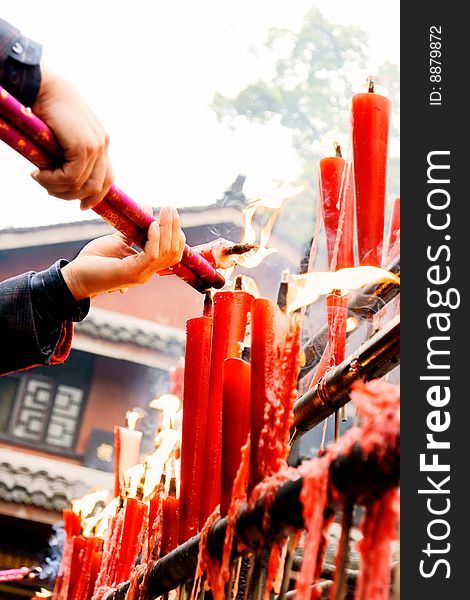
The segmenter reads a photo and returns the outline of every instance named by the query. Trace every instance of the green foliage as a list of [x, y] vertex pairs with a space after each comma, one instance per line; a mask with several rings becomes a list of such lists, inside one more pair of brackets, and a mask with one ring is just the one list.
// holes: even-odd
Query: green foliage
[[[265, 124], [276, 121], [292, 132], [292, 143], [299, 157], [302, 167], [301, 181], [307, 185], [305, 193], [283, 210], [276, 228], [281, 230], [301, 248], [311, 235], [317, 185], [318, 146], [317, 142], [328, 132], [335, 130], [349, 131], [349, 113], [350, 99], [358, 90], [353, 88], [351, 75], [366, 69], [367, 45], [367, 34], [357, 27], [339, 25], [328, 22], [317, 8], [312, 8], [305, 16], [301, 29], [297, 33], [284, 29], [275, 28], [270, 31], [265, 47], [258, 52], [266, 52], [271, 59], [273, 68], [270, 76], [249, 84], [234, 97], [228, 97], [216, 92], [212, 107], [215, 111], [219, 121], [228, 122], [235, 128], [238, 118], [243, 117], [250, 122]], [[387, 62], [380, 69], [376, 81], [389, 89], [394, 105], [394, 121], [392, 136], [398, 135], [399, 87], [399, 78], [397, 65]], [[389, 192], [393, 195], [398, 195], [399, 185], [397, 159], [391, 161]]]

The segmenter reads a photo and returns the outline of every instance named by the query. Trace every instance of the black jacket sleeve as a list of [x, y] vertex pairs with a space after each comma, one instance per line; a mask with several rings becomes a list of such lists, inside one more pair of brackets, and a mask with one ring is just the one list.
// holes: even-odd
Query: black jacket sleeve
[[89, 311], [89, 299], [77, 302], [69, 291], [59, 269], [66, 261], [59, 261], [48, 269], [37, 273], [29, 272], [0, 282], [0, 375], [36, 366], [63, 362], [69, 354], [73, 335], [73, 321], [81, 321]]
[[2, 19], [0, 19], [0, 84], [25, 105], [31, 107], [35, 101], [41, 84], [40, 62], [42, 51], [42, 46], [36, 42], [22, 35], [20, 31]]

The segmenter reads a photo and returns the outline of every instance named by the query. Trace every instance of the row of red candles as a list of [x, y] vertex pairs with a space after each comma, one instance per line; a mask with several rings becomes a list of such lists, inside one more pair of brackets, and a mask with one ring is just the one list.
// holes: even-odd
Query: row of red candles
[[[342, 157], [340, 147], [336, 145], [336, 156], [319, 160], [319, 202], [325, 230], [328, 262], [330, 270], [353, 267], [355, 263], [354, 254], [354, 219], [356, 215], [358, 259], [361, 266], [369, 265], [379, 267], [389, 262], [397, 253], [400, 224], [400, 201], [397, 197], [393, 204], [387, 251], [383, 254], [389, 132], [391, 113], [391, 100], [374, 92], [374, 84], [370, 80], [368, 92], [354, 95], [352, 99], [351, 117], [352, 165]], [[329, 330], [328, 345], [310, 384], [315, 385], [328, 368], [344, 360], [346, 341], [347, 298], [338, 290], [327, 297], [327, 310]]]
[[[272, 301], [256, 298], [240, 290], [216, 293], [212, 311], [206, 308], [205, 315], [188, 320], [184, 384], [181, 472], [181, 495], [179, 500], [173, 495], [168, 496], [160, 516], [163, 526], [171, 524], [171, 544], [162, 548], [163, 553], [197, 533], [219, 503], [222, 516], [228, 512], [234, 478], [240, 462], [240, 450], [251, 431], [250, 491], [265, 474], [259, 460], [259, 444], [265, 416], [265, 404], [275, 388], [279, 393], [279, 382], [273, 381], [272, 375], [279, 357], [280, 339], [286, 335], [287, 318]], [[353, 157], [359, 256], [361, 264], [380, 265], [382, 252], [388, 131], [390, 114], [390, 100], [371, 92], [353, 97]], [[351, 171], [343, 157], [320, 160], [320, 195], [325, 226], [330, 269], [354, 266], [354, 196], [351, 183]], [[121, 557], [118, 571], [106, 580], [106, 585], [114, 585], [129, 576], [138, 554], [138, 537], [148, 516], [152, 532], [157, 518], [158, 490], [151, 499], [149, 508], [139, 499], [127, 499], [122, 526], [124, 546], [119, 548], [118, 555], [132, 555], [127, 562]], [[339, 362], [344, 356], [345, 325], [346, 315], [344, 301], [332, 294], [329, 300], [330, 349], [329, 365]], [[83, 594], [83, 586], [88, 585], [90, 594], [94, 564], [101, 559], [101, 551], [91, 537], [83, 546], [89, 550], [80, 549], [80, 543], [74, 541], [88, 566], [88, 584], [79, 581], [70, 586], [69, 590], [79, 589]], [[251, 364], [240, 358], [245, 337], [249, 313], [251, 316]], [[399, 212], [394, 208], [391, 233], [399, 226]], [[332, 319], [340, 308], [342, 317], [338, 323]], [[149, 534], [149, 554], [152, 538]], [[113, 545], [108, 543], [108, 553]]]
[[140, 554], [143, 561], [154, 560], [174, 549], [177, 544], [177, 520], [178, 500], [176, 496], [176, 482], [172, 477], [167, 495], [163, 481], [153, 492], [147, 502], [142, 501], [142, 494], [122, 500], [116, 514], [110, 519], [105, 540], [93, 534], [86, 536], [82, 533], [82, 524], [80, 515], [71, 510], [64, 510], [65, 541], [60, 569], [54, 586], [54, 597], [58, 600], [90, 600], [95, 597], [100, 598], [110, 588], [129, 579]]
[[[184, 407], [181, 476], [180, 543], [194, 534], [220, 502], [222, 516], [227, 512], [233, 480], [240, 461], [240, 450], [251, 428], [251, 457], [250, 488], [254, 486], [258, 477], [256, 462], [257, 444], [263, 420], [264, 403], [256, 397], [266, 392], [266, 386], [259, 395], [257, 387], [268, 384], [252, 371], [257, 363], [257, 351], [262, 355], [267, 349], [257, 346], [257, 327], [266, 328], [266, 318], [259, 313], [261, 305], [268, 312], [273, 310], [264, 299], [254, 300], [243, 291], [220, 292], [214, 296], [214, 314], [188, 320], [184, 390]], [[341, 155], [321, 160], [319, 166], [320, 201], [325, 227], [329, 265], [332, 270], [354, 266], [354, 197], [356, 204], [359, 261], [361, 265], [381, 266], [385, 215], [385, 203], [391, 100], [375, 93], [371, 81], [368, 93], [356, 94], [352, 100], [353, 169]], [[340, 363], [345, 357], [347, 298], [338, 293], [331, 293], [327, 299], [329, 335], [329, 349], [324, 369], [317, 370], [318, 378], [330, 366]], [[248, 312], [252, 315], [251, 365], [240, 359], [240, 346], [244, 340]], [[399, 222], [399, 200], [394, 204], [389, 251]], [[269, 360], [269, 351], [263, 358]]]

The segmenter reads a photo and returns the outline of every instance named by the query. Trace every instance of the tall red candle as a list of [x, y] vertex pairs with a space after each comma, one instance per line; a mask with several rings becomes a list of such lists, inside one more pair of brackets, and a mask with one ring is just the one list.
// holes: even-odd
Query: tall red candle
[[253, 301], [252, 318], [250, 408], [251, 420], [250, 424], [251, 432], [250, 473], [248, 489], [249, 494], [258, 482], [281, 466], [281, 462], [285, 459], [292, 416], [292, 406], [299, 367], [299, 354], [300, 334], [299, 321], [294, 317], [289, 317], [272, 301], [264, 298], [260, 298]]
[[171, 477], [169, 492], [163, 503], [162, 535], [161, 550], [161, 554], [164, 555], [172, 551], [178, 545], [178, 534], [179, 500], [176, 496], [176, 481], [174, 477]]
[[[329, 268], [335, 270], [354, 266], [354, 192], [352, 184], [352, 173], [350, 165], [342, 158], [340, 147], [336, 144], [336, 156], [324, 158], [319, 161], [319, 193], [320, 203], [325, 229]], [[337, 253], [335, 262], [334, 260], [335, 249]], [[339, 239], [337, 244], [338, 235]]]
[[222, 517], [228, 513], [232, 494], [233, 485], [241, 459], [241, 448], [246, 442], [250, 429], [250, 379], [251, 369], [250, 364], [240, 358], [229, 358], [224, 361], [223, 368], [223, 408], [222, 431], [222, 463], [220, 512]]
[[186, 324], [186, 347], [184, 377], [181, 458], [180, 511], [179, 544], [198, 533], [205, 447], [205, 432], [209, 390], [212, 329], [213, 320], [211, 316], [203, 316], [189, 319]]
[[[91, 579], [93, 564], [93, 558], [95, 553], [100, 551], [102, 546], [102, 539], [92, 536], [86, 539], [85, 546], [81, 554], [78, 564], [72, 564], [72, 569], [78, 570], [78, 580], [73, 595], [68, 596], [73, 600], [82, 600], [87, 597], [89, 588], [91, 585]], [[99, 568], [96, 572], [95, 577], [98, 572]]]
[[206, 429], [206, 449], [204, 455], [204, 468], [203, 472], [204, 488], [204, 494], [201, 501], [201, 522], [204, 523], [220, 502], [221, 484], [222, 432], [222, 382], [223, 363], [226, 358], [233, 357], [238, 358], [241, 354], [241, 344], [244, 340], [246, 334], [247, 316], [251, 309], [254, 296], [240, 290], [215, 293], [214, 300], [214, 320], [212, 344], [209, 398]]
[[375, 93], [372, 81], [369, 86], [369, 92], [354, 95], [352, 99], [352, 131], [354, 178], [356, 197], [356, 205], [359, 261], [361, 265], [381, 266], [384, 229], [384, 215], [386, 187], [389, 131], [392, 104], [390, 99]]
[[103, 552], [99, 550], [93, 552], [91, 561], [89, 582], [88, 591], [86, 596], [87, 600], [91, 600], [93, 595], [94, 589], [98, 576], [100, 570]]
[[117, 584], [128, 579], [140, 551], [140, 535], [147, 507], [140, 499], [134, 498], [128, 498], [126, 502], [119, 554], [117, 567], [114, 584]]
[[87, 542], [86, 538], [82, 535], [74, 537], [73, 542], [73, 547], [70, 565], [70, 574], [67, 588], [65, 590], [67, 600], [73, 600], [75, 596], [80, 579], [80, 566], [85, 550]]

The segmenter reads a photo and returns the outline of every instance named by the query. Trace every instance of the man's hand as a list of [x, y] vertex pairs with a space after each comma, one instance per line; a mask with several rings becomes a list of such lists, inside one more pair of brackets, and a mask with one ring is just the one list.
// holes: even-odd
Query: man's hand
[[65, 162], [62, 167], [52, 170], [37, 170], [31, 176], [47, 190], [50, 195], [66, 200], [81, 199], [81, 209], [91, 208], [101, 201], [109, 189], [113, 180], [113, 173], [108, 154], [109, 138], [104, 129], [80, 95], [71, 84], [61, 77], [51, 73], [45, 68], [41, 68], [41, 84], [40, 89], [32, 111], [46, 123], [54, 132], [64, 152]]
[[119, 290], [144, 283], [156, 272], [174, 265], [180, 262], [186, 240], [180, 226], [180, 219], [176, 209], [165, 207], [160, 210], [159, 223], [152, 223], [148, 232], [148, 240], [143, 251], [139, 253], [130, 246], [131, 242], [119, 232], [96, 239], [85, 246], [75, 259], [61, 269], [66, 283], [75, 299], [79, 301], [87, 297], [92, 297], [100, 293]]

